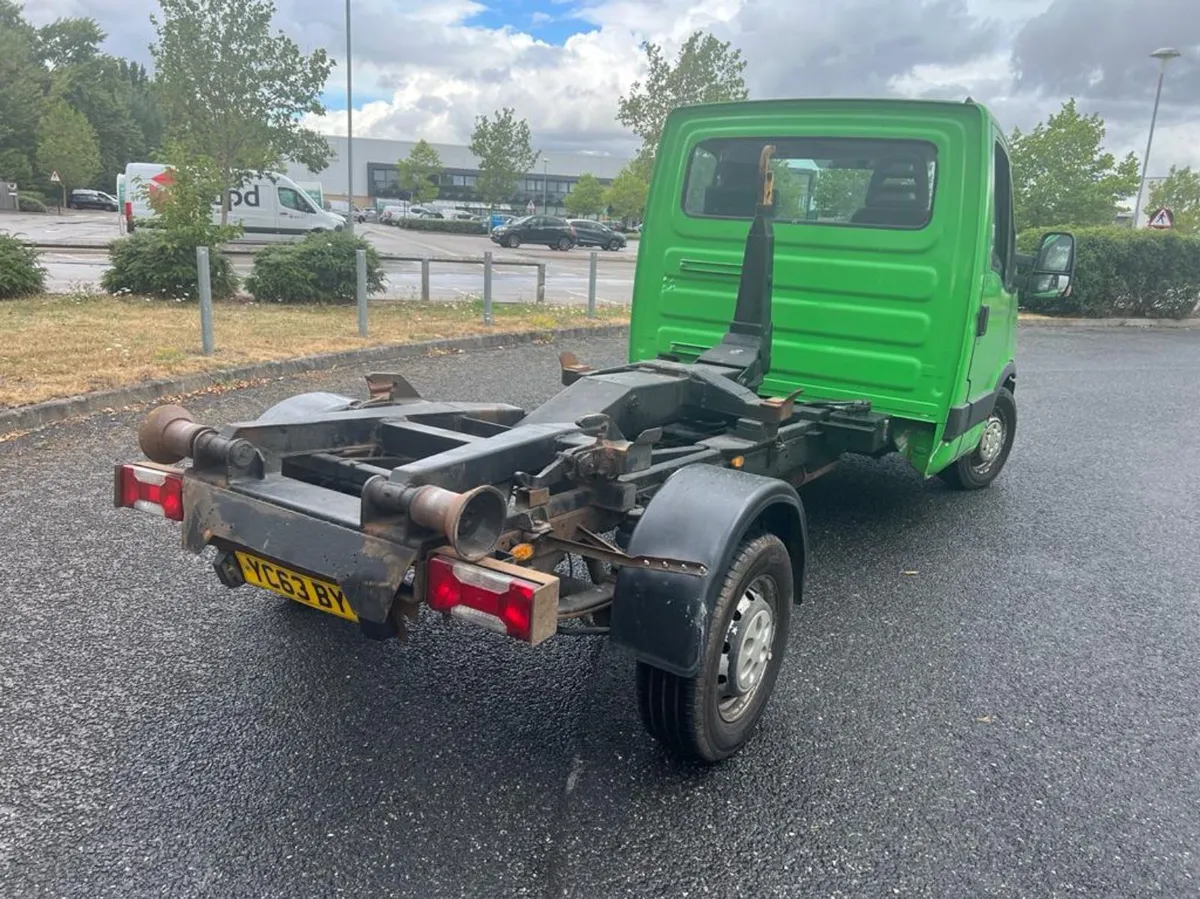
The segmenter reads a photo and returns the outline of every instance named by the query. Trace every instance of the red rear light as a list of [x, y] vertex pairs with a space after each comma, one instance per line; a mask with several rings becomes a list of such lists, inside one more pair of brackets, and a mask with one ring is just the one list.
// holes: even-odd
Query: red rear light
[[183, 521], [182, 471], [141, 464], [123, 464], [116, 467], [114, 501], [117, 508], [130, 508], [159, 515], [175, 521]]
[[522, 570], [520, 576], [507, 569], [514, 567], [497, 563], [471, 564], [435, 554], [428, 562], [426, 574], [426, 599], [431, 608], [530, 643], [537, 643], [554, 633], [557, 626], [557, 579], [538, 572]]

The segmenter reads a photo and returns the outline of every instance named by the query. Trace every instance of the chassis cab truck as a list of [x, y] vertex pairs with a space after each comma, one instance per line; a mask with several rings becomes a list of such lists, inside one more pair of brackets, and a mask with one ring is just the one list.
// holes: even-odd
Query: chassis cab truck
[[142, 422], [138, 437], [145, 459], [115, 466], [114, 503], [180, 522], [183, 549], [211, 555], [216, 580], [240, 594], [268, 591], [327, 613], [374, 639], [400, 639], [430, 611], [529, 645], [556, 638], [604, 637], [626, 649], [636, 659], [635, 697], [647, 732], [682, 758], [714, 763], [740, 751], [756, 731], [787, 653], [791, 610], [802, 599], [808, 570], [808, 536], [799, 486], [829, 470], [846, 452], [875, 457], [899, 452], [919, 471], [968, 490], [992, 484], [1010, 456], [1016, 424], [1015, 318], [1020, 291], [1056, 296], [1070, 290], [1075, 248], [1070, 234], [1048, 234], [1035, 258], [1016, 257], [1009, 160], [1001, 130], [981, 105], [898, 101], [771, 101], [688, 107], [669, 116], [657, 157], [637, 266], [628, 357], [624, 364], [595, 368], [563, 352], [560, 389], [538, 407], [422, 398], [401, 373], [370, 374], [362, 398], [313, 391], [286, 398], [250, 420], [217, 426], [200, 423], [178, 405], [159, 406]]

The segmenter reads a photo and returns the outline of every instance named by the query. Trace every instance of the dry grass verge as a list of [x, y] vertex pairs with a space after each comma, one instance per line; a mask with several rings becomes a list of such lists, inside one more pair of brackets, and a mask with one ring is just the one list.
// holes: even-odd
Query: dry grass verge
[[356, 310], [353, 306], [309, 307], [265, 305], [236, 301], [214, 304], [214, 355], [202, 356], [198, 305], [94, 295], [54, 295], [0, 303], [0, 408], [9, 408], [76, 394], [201, 371], [215, 371], [260, 362], [375, 346], [451, 338], [476, 334], [620, 323], [629, 320], [626, 308], [600, 307], [597, 319], [588, 319], [582, 307], [494, 304], [492, 326], [482, 323], [482, 303], [372, 302], [369, 312], [369, 338], [358, 338]]

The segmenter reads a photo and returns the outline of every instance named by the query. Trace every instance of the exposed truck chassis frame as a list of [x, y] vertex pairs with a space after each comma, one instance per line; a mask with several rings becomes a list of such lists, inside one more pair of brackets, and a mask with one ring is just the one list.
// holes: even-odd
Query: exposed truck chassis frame
[[[754, 613], [764, 601], [754, 593], [728, 599], [730, 568], [746, 567], [745, 547], [783, 546], [787, 566], [773, 575], [784, 605], [801, 602], [807, 553], [806, 521], [796, 488], [826, 471], [846, 452], [877, 457], [895, 449], [886, 418], [864, 403], [802, 402], [797, 395], [764, 399], [756, 391], [770, 367], [773, 234], [765, 212], [773, 188], [766, 149], [759, 212], [748, 234], [734, 320], [722, 341], [690, 365], [668, 358], [592, 370], [567, 352], [560, 356], [563, 390], [531, 412], [506, 404], [426, 401], [399, 375], [368, 376], [369, 398], [359, 401], [323, 393], [302, 394], [279, 403], [257, 419], [216, 429], [198, 424], [179, 406], [160, 406], [144, 422], [138, 438], [145, 455], [160, 467], [191, 459], [181, 479], [183, 547], [196, 554], [215, 546], [217, 576], [230, 588], [245, 582], [236, 554], [247, 551], [292, 570], [337, 583], [367, 636], [404, 638], [407, 622], [430, 597], [431, 559], [454, 560], [499, 574], [526, 573], [543, 600], [523, 639], [535, 644], [557, 633], [603, 633], [633, 652], [642, 668], [640, 702], [649, 730], [689, 755], [711, 761], [734, 753], [761, 712], [763, 698], [743, 725], [712, 723], [707, 736], [686, 733], [693, 686], [714, 678], [737, 681], [714, 630], [725, 627], [724, 652], [733, 640], [749, 658], [754, 636], [738, 630], [741, 612]], [[588, 579], [553, 574], [572, 555], [585, 560]], [[758, 626], [786, 632], [789, 610], [776, 606], [774, 619], [755, 617]], [[777, 664], [784, 643], [774, 642], [756, 658]], [[122, 491], [122, 465], [117, 467], [117, 505], [135, 505]], [[753, 564], [770, 569], [769, 551]]]

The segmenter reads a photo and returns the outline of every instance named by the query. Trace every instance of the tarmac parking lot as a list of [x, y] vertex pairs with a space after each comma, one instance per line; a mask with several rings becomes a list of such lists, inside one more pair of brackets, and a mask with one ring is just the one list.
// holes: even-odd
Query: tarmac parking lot
[[[546, 264], [546, 299], [558, 303], [586, 303], [589, 289], [590, 249], [578, 248], [565, 252], [525, 245], [515, 250], [499, 247], [485, 236], [410, 231], [392, 226], [356, 223], [355, 230], [375, 245], [381, 253], [401, 256], [460, 257], [481, 258], [485, 250], [493, 253], [493, 296], [496, 302], [532, 302], [536, 297], [536, 269], [532, 266], [506, 266], [504, 261], [539, 262]], [[0, 214], [0, 230], [40, 244], [90, 244], [96, 249], [43, 249], [43, 264], [48, 271], [48, 290], [60, 292], [86, 288], [97, 289], [108, 259], [100, 250], [120, 235], [117, 214], [91, 211], [50, 212], [45, 214]], [[632, 240], [626, 248], [614, 252], [598, 251], [596, 293], [598, 302], [627, 304], [630, 300], [638, 243]], [[479, 264], [435, 263], [431, 268], [431, 298], [451, 300], [482, 296], [484, 268]], [[385, 261], [387, 280], [384, 297], [402, 299], [420, 297], [421, 281], [420, 262]], [[234, 255], [235, 270], [244, 275], [251, 270], [252, 256]], [[256, 235], [241, 242], [251, 246], [287, 238]]]
[[[1194, 897], [1200, 875], [1200, 734], [1195, 723], [1200, 684], [1200, 505], [1196, 493], [1199, 331], [1022, 327], [1018, 342], [1018, 432], [1011, 462], [990, 490], [963, 495], [917, 477], [899, 460], [853, 461], [802, 489], [813, 541], [808, 595], [793, 616], [789, 654], [762, 730], [742, 755], [709, 771], [679, 768], [643, 733], [634, 702], [632, 662], [598, 638], [562, 638], [534, 648], [424, 613], [408, 645], [366, 642], [352, 626], [253, 590], [226, 591], [203, 559], [183, 553], [175, 524], [111, 508], [112, 463], [135, 458], [139, 412], [112, 412], [0, 443], [4, 529], [0, 557], [7, 597], [0, 638], [0, 895], [18, 897], [176, 896], [633, 897]], [[559, 389], [557, 354], [567, 348], [595, 366], [624, 361], [623, 339], [596, 338], [423, 359], [400, 368], [424, 397], [537, 404]], [[313, 375], [186, 401], [198, 420], [216, 425], [252, 416], [287, 394], [320, 389], [365, 396], [364, 368]]]

